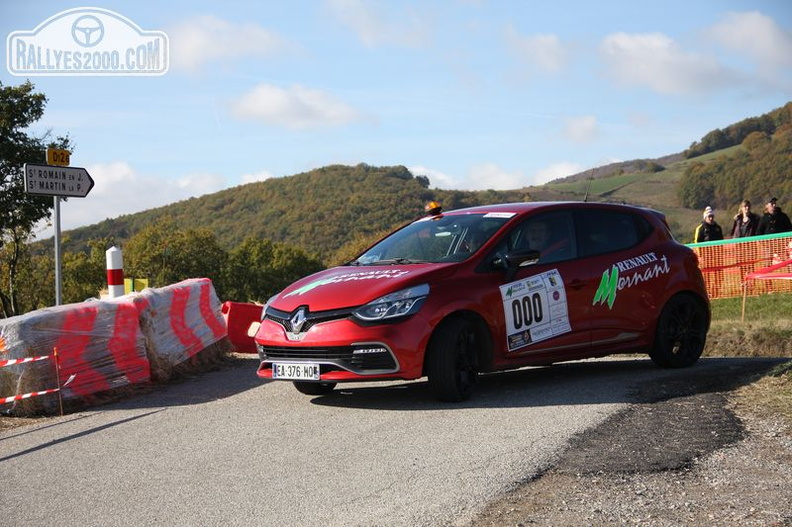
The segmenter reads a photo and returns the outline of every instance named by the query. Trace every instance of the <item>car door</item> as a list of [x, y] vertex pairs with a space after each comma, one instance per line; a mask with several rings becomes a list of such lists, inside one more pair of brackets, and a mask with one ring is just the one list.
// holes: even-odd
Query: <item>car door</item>
[[[494, 335], [496, 343], [496, 362], [515, 360], [537, 355], [562, 356], [587, 348], [590, 340], [589, 312], [591, 308], [592, 274], [578, 265], [576, 233], [572, 211], [552, 211], [529, 217], [513, 227], [503, 238], [487, 260], [494, 261], [513, 250], [536, 249], [541, 252], [538, 262], [519, 268], [513, 278], [506, 280], [503, 270], [488, 275], [491, 285], [500, 294], [490, 296], [491, 310], [500, 312], [501, 327], [496, 329], [500, 334]], [[539, 223], [548, 228], [547, 239], [540, 242], [535, 236]]]
[[594, 209], [576, 211], [576, 219], [581, 267], [589, 270], [587, 279], [591, 287], [586, 287], [582, 300], [590, 304], [591, 338], [593, 346], [618, 346], [636, 339], [644, 332], [655, 316], [655, 287], [649, 287], [655, 275], [661, 276], [670, 270], [662, 255], [655, 252], [644, 242], [651, 232], [651, 225], [638, 214], [618, 210]]

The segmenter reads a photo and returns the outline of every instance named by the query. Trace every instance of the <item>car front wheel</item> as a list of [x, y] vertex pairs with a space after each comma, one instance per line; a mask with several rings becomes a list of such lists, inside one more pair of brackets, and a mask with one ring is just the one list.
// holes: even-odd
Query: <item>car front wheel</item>
[[337, 383], [329, 382], [318, 382], [294, 381], [293, 383], [296, 389], [301, 393], [308, 395], [314, 395], [316, 396], [330, 394], [334, 389]]
[[442, 401], [457, 402], [468, 399], [475, 389], [478, 374], [477, 369], [476, 351], [478, 344], [477, 334], [472, 323], [461, 318], [447, 321], [437, 329], [430, 342], [427, 352], [427, 370], [429, 385], [435, 396]]
[[671, 298], [662, 311], [658, 321], [654, 345], [650, 355], [651, 359], [659, 366], [673, 368], [686, 367], [695, 363], [702, 354], [706, 340], [706, 336], [708, 325], [708, 319], [705, 307], [693, 297], [686, 295], [678, 295]]

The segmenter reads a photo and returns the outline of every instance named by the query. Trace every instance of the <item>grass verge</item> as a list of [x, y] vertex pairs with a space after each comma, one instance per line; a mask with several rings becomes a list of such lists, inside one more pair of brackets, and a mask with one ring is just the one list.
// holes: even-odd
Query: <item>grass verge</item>
[[[746, 298], [744, 318], [741, 298], [712, 300], [712, 323], [704, 355], [733, 356], [792, 357], [792, 294], [773, 294]], [[762, 418], [782, 421], [788, 433], [792, 433], [792, 360], [780, 365], [769, 374], [734, 392], [734, 403]]]

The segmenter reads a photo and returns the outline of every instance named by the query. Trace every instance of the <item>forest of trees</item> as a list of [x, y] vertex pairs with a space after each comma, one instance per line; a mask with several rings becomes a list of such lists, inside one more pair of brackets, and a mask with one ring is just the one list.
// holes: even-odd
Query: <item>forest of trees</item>
[[708, 133], [699, 141], [693, 143], [685, 152], [685, 157], [689, 159], [734, 146], [742, 144], [749, 135], [758, 132], [769, 136], [775, 133], [778, 128], [792, 123], [792, 101], [784, 106], [761, 116], [748, 118], [722, 129], [717, 129]]
[[163, 207], [103, 221], [94, 225], [73, 230], [70, 234], [75, 247], [84, 250], [91, 238], [114, 236], [121, 243], [146, 226], [166, 218], [180, 225], [200, 225], [214, 232], [224, 249], [231, 250], [249, 236], [295, 245], [329, 263], [340, 246], [360, 237], [370, 239], [373, 233], [390, 230], [423, 214], [424, 203], [439, 199], [447, 209], [501, 201], [522, 201], [526, 193], [515, 191], [458, 191], [430, 190], [428, 177], [415, 176], [404, 166], [376, 167], [362, 163], [355, 166], [334, 165], [291, 176], [234, 187], [212, 194], [179, 202]]
[[743, 199], [749, 199], [760, 204], [772, 195], [781, 197], [792, 196], [792, 124], [785, 124], [778, 127], [772, 136], [764, 132], [751, 132], [741, 143], [741, 148], [731, 155], [720, 156], [705, 162], [695, 162], [688, 166], [680, 182], [677, 190], [682, 205], [691, 208], [701, 209], [708, 205], [721, 209], [734, 207]]

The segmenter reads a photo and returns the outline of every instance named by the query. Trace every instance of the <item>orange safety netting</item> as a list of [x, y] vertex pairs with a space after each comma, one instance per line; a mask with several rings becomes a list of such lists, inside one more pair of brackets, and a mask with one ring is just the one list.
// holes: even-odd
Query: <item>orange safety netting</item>
[[[770, 293], [792, 293], [792, 279], [776, 280], [771, 278], [785, 278], [792, 270], [792, 265], [780, 265], [792, 259], [792, 233], [779, 234], [726, 240], [714, 242], [706, 242], [689, 245], [697, 254], [710, 298], [727, 298]], [[748, 275], [760, 271], [766, 271], [759, 274]], [[772, 271], [767, 272], [767, 268], [772, 267]]]

